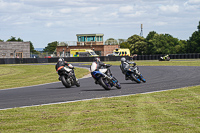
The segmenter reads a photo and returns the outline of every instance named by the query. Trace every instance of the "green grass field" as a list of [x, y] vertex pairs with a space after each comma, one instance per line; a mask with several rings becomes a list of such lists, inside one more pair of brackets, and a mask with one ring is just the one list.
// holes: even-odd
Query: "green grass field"
[[[58, 82], [58, 74], [56, 73], [55, 66], [53, 65], [25, 65], [21, 64], [23, 65], [0, 65], [0, 89], [12, 88], [17, 87], [28, 86], [41, 84], [54, 82]], [[76, 68], [75, 71], [77, 78], [80, 78], [89, 73], [89, 71], [85, 69], [80, 68]]]
[[[62, 104], [38, 106], [34, 107], [18, 108], [4, 110], [0, 110], [0, 133], [29, 132], [36, 132], [34, 133], [43, 132], [90, 132], [94, 133], [109, 132], [114, 133], [119, 132], [150, 133], [175, 133], [173, 132], [182, 133], [196, 133], [200, 132], [200, 86], [193, 86], [195, 87], [180, 88], [180, 89], [144, 94], [140, 94], [128, 96], [108, 98], [98, 99], [83, 101]], [[0, 70], [0, 75], [8, 78], [8, 74], [13, 76], [23, 72], [21, 79], [32, 80], [26, 74], [30, 69], [23, 70], [26, 65], [0, 65]], [[199, 60], [194, 60], [190, 61], [182, 61], [178, 63], [175, 61], [166, 62], [146, 61], [134, 61], [139, 65], [163, 65], [167, 63], [170, 64], [189, 65], [199, 66]], [[45, 72], [52, 70], [52, 75], [55, 75], [54, 79], [57, 81], [57, 75], [51, 65], [47, 66], [44, 65], [31, 68], [33, 72], [32, 74]], [[119, 62], [105, 62], [109, 64], [118, 65]], [[11, 77], [9, 81], [13, 81]], [[37, 71], [33, 70], [37, 68]], [[81, 72], [77, 72], [78, 75]]]

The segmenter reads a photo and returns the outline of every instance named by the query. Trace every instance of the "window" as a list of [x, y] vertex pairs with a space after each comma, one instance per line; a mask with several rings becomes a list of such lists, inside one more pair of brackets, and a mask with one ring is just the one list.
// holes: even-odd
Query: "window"
[[95, 37], [93, 36], [88, 36], [87, 39], [88, 42], [93, 41], [95, 41]]
[[14, 54], [12, 53], [10, 53], [10, 57], [13, 58], [14, 56]]
[[78, 42], [84, 42], [86, 39], [86, 37], [82, 36], [78, 36]]
[[103, 41], [103, 37], [101, 36], [97, 36], [96, 39], [96, 41], [101, 42]]
[[100, 41], [103, 41], [103, 37], [101, 35], [100, 37]]
[[16, 52], [16, 58], [23, 58], [23, 53], [21, 52]]

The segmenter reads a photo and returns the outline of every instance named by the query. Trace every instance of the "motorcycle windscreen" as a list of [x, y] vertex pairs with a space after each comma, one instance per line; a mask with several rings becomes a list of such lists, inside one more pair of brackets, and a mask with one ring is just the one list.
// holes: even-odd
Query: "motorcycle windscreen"
[[64, 67], [64, 69], [68, 72], [72, 71], [71, 70], [71, 69]]
[[102, 73], [106, 73], [107, 69], [100, 69], [98, 70]]

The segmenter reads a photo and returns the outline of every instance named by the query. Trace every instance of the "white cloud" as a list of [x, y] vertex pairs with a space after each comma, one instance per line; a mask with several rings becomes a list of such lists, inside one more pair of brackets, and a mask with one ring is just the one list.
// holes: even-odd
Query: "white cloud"
[[133, 11], [133, 7], [128, 5], [129, 6], [124, 6], [119, 8], [119, 12], [122, 13], [131, 13]]
[[200, 4], [200, 0], [188, 0], [188, 2], [186, 3], [191, 4]]
[[124, 15], [127, 17], [141, 17], [142, 16], [144, 12], [142, 11], [136, 11], [135, 13], [127, 14]]
[[62, 13], [70, 13], [71, 11], [71, 9], [69, 8], [65, 8], [58, 10]]
[[[110, 37], [123, 38], [127, 38], [134, 34], [137, 34], [136, 30], [129, 30], [132, 29], [138, 29], [140, 32], [140, 24], [144, 23], [144, 35], [148, 34], [148, 30], [161, 31], [166, 31], [171, 34], [175, 34], [179, 37], [177, 33], [180, 30], [184, 30], [184, 36], [180, 36], [181, 39], [188, 39], [185, 37], [190, 35], [192, 30], [196, 29], [199, 20], [200, 8], [200, 0], [150, 0], [109, 0], [105, 1], [101, 0], [0, 0], [0, 37], [9, 36], [6, 38], [0, 38], [1, 40], [6, 40], [11, 36], [16, 36], [21, 33], [19, 37], [25, 40], [23, 36], [29, 38], [33, 43], [36, 42], [41, 45], [48, 44], [53, 37], [58, 40], [74, 40], [71, 38], [76, 38], [76, 33], [104, 33], [105, 39]], [[32, 36], [35, 36], [39, 33], [43, 33], [43, 39], [37, 38], [32, 40]], [[51, 33], [55, 33], [56, 30], [56, 34], [49, 34]], [[70, 38], [66, 37], [70, 36]]]
[[156, 22], [155, 25], [159, 26], [163, 26], [169, 24], [167, 22], [163, 22], [159, 21], [161, 22]]
[[51, 22], [49, 22], [45, 24], [46, 27], [50, 27], [54, 24]]
[[200, 0], [188, 0], [188, 1], [184, 3], [185, 10], [186, 9], [190, 11], [194, 11], [199, 10], [200, 6]]
[[160, 10], [167, 13], [175, 13], [179, 12], [179, 6], [177, 5], [167, 5], [165, 6], [163, 5], [159, 7]]

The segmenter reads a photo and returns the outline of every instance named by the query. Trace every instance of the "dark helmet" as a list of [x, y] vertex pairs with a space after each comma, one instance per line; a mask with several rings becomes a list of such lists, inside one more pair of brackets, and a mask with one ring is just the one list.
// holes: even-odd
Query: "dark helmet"
[[125, 62], [126, 60], [126, 58], [122, 57], [121, 60], [121, 62]]
[[97, 57], [93, 59], [95, 60], [93, 61], [100, 62], [100, 58], [98, 57]]

